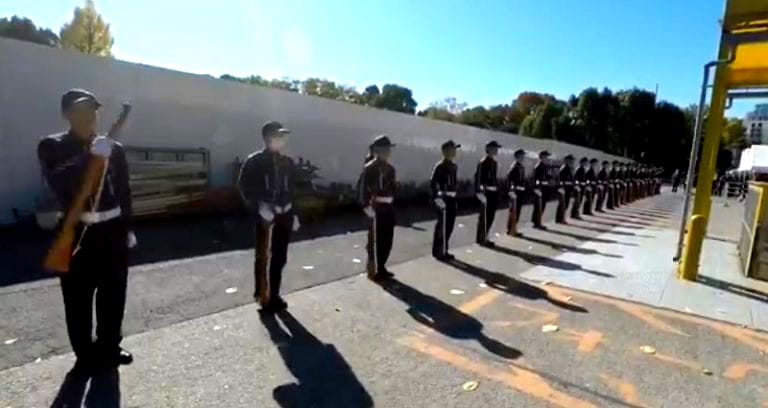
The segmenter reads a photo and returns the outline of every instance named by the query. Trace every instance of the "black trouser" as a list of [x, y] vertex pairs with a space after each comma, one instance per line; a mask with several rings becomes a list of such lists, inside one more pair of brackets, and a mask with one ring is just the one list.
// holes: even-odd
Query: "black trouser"
[[[61, 287], [63, 296], [68, 334], [74, 352], [78, 359], [96, 359], [95, 351], [106, 355], [118, 352], [120, 343], [122, 339], [121, 326], [124, 314], [128, 263], [127, 227], [125, 222], [120, 218], [89, 226], [81, 243], [81, 247], [71, 260], [69, 273], [61, 276]], [[93, 305], [94, 293], [96, 298], [96, 351], [93, 346], [92, 331]]]
[[367, 269], [369, 276], [374, 276], [379, 273], [386, 271], [386, 263], [392, 250], [395, 222], [396, 224], [395, 210], [392, 204], [378, 203], [374, 203], [373, 207], [375, 215], [370, 221], [367, 248], [368, 259], [367, 264]]
[[591, 185], [582, 187], [582, 195], [584, 204], [582, 213], [586, 215], [592, 215], [592, 211], [594, 195], [594, 187]]
[[293, 225], [293, 215], [289, 214], [276, 214], [272, 223], [258, 222], [256, 228], [256, 248], [254, 274], [255, 278], [255, 296], [263, 307], [279, 297], [283, 269], [287, 261], [287, 252]]
[[597, 198], [596, 197], [595, 211], [602, 212], [605, 204], [606, 194], [606, 190], [607, 186], [603, 184], [600, 184], [595, 186]]
[[563, 219], [568, 206], [570, 205], [571, 211], [570, 217], [577, 219], [581, 216], [579, 214], [580, 192], [580, 188], [573, 186], [565, 186], [564, 189], [564, 208], [562, 211], [563, 215]]
[[445, 203], [445, 208], [442, 209], [434, 205], [437, 215], [437, 222], [434, 230], [432, 252], [433, 256], [438, 257], [444, 256], [448, 253], [449, 243], [454, 227], [455, 223], [457, 206], [455, 198], [449, 197], [444, 197], [442, 198]]
[[611, 183], [606, 183], [604, 186], [604, 191], [606, 198], [606, 208], [612, 210], [615, 208], [614, 195], [614, 185]]
[[476, 240], [477, 243], [485, 243], [488, 239], [488, 234], [492, 226], [498, 206], [499, 197], [497, 192], [491, 192], [489, 191], [485, 193], [486, 201], [484, 205], [481, 201], [481, 208], [478, 221]]
[[540, 197], [529, 190], [515, 189], [510, 192], [510, 210], [507, 225], [507, 233], [511, 235], [515, 235], [518, 233], [517, 228], [520, 218], [523, 205], [528, 201], [530, 201], [533, 207], [532, 218], [534, 225], [541, 225], [541, 201]]

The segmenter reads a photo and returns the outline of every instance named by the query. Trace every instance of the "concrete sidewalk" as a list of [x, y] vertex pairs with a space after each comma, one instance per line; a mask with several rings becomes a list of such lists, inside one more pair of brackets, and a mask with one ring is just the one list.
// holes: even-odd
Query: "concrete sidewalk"
[[[138, 356], [134, 365], [96, 377], [89, 384], [66, 375], [74, 360], [70, 353], [0, 372], [0, 407], [50, 406], [54, 399], [84, 398], [93, 406], [190, 407], [369, 407], [464, 407], [468, 406], [573, 407], [759, 407], [768, 401], [766, 388], [768, 335], [742, 327], [628, 301], [553, 285], [531, 285], [524, 280], [552, 278], [561, 286], [591, 283], [596, 292], [639, 286], [631, 272], [641, 270], [638, 259], [655, 261], [667, 280], [671, 267], [662, 265], [661, 255], [645, 256], [642, 249], [665, 237], [667, 221], [674, 225], [674, 214], [648, 221], [659, 225], [633, 228], [598, 227], [613, 217], [628, 225], [626, 213], [674, 212], [664, 195], [587, 223], [555, 227], [543, 232], [525, 230], [525, 239], [501, 237], [497, 249], [471, 245], [457, 248], [458, 261], [444, 264], [421, 256], [392, 267], [398, 279], [381, 287], [359, 275], [289, 294], [290, 313], [273, 318], [261, 316], [252, 304], [128, 337], [123, 344]], [[625, 292], [649, 303], [654, 299], [637, 289]], [[557, 331], [544, 333], [542, 326], [555, 323]], [[605, 233], [589, 235], [592, 229], [606, 229]]]

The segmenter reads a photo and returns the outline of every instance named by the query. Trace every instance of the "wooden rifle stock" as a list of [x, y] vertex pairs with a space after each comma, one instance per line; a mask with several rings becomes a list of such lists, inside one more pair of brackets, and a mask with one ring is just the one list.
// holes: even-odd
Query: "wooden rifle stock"
[[[76, 235], [76, 229], [88, 203], [88, 199], [98, 194], [105, 174], [107, 170], [108, 160], [99, 156], [91, 155], [82, 175], [80, 187], [75, 195], [53, 242], [47, 253], [43, 263], [45, 270], [60, 274], [68, 273], [70, 269], [70, 263], [73, 252]], [[124, 123], [131, 109], [131, 104], [125, 103], [117, 120], [111, 127], [106, 136], [112, 138], [116, 135]], [[94, 197], [93, 209], [97, 209], [100, 197]]]

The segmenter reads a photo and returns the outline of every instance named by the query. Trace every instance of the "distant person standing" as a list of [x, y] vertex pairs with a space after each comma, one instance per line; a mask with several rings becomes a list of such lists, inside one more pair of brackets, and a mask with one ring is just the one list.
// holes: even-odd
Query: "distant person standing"
[[[507, 178], [510, 200], [510, 205], [508, 222], [507, 227], [507, 234], [513, 236], [520, 236], [521, 234], [518, 230], [517, 225], [520, 219], [522, 207], [526, 199], [534, 194], [529, 192], [524, 162], [526, 154], [525, 150], [520, 149], [514, 152], [515, 163], [511, 167], [508, 173]], [[534, 225], [541, 225], [541, 214], [540, 201], [533, 199], [533, 215]]]
[[257, 219], [256, 232], [256, 250], [254, 270], [255, 280], [255, 290], [254, 297], [265, 312], [274, 312], [285, 310], [288, 305], [280, 295], [283, 268], [287, 262], [287, 256], [291, 233], [299, 228], [299, 221], [294, 208], [294, 193], [297, 182], [297, 169], [292, 159], [282, 153], [290, 131], [277, 121], [269, 121], [262, 126], [262, 135], [265, 148], [250, 155], [243, 165], [237, 182], [237, 186], [246, 204], [254, 213]]
[[367, 270], [368, 278], [375, 281], [391, 278], [393, 274], [386, 269], [386, 263], [390, 255], [393, 243], [396, 215], [394, 205], [394, 195], [397, 189], [395, 168], [389, 163], [392, 147], [395, 146], [386, 135], [380, 135], [375, 138], [374, 142], [370, 145], [374, 158], [366, 163], [361, 176], [361, 188], [359, 192], [360, 200], [364, 212], [370, 219], [367, 248], [368, 257], [367, 264]]
[[581, 190], [581, 192], [578, 205], [581, 206], [582, 202], [584, 203], [583, 214], [587, 215], [591, 215], [591, 211], [588, 211], [591, 204], [591, 189], [588, 184], [587, 177], [587, 173], [589, 166], [589, 159], [585, 157], [580, 160], [580, 164], [574, 175], [574, 177], [576, 184]]
[[671, 177], [672, 181], [672, 192], [677, 192], [681, 181], [680, 169], [675, 169]]
[[610, 198], [612, 189], [610, 185], [609, 174], [610, 168], [610, 164], [608, 161], [604, 160], [601, 165], [600, 170], [597, 175], [599, 188], [598, 193], [598, 200], [596, 206], [596, 212], [604, 212], [603, 208], [613, 209], [613, 204]]
[[546, 229], [542, 222], [543, 215], [545, 211], [547, 201], [552, 194], [551, 191], [552, 186], [551, 184], [549, 172], [550, 168], [549, 163], [550, 152], [544, 150], [539, 153], [539, 159], [534, 169], [533, 185], [533, 199], [538, 202], [538, 206], [542, 209], [536, 215], [535, 212], [533, 218], [534, 228], [544, 230]]
[[597, 180], [597, 174], [598, 160], [593, 158], [589, 162], [589, 166], [587, 170], [585, 175], [588, 198], [588, 200], [585, 200], [585, 204], [584, 215], [593, 215], [593, 210], [598, 188]]
[[439, 260], [451, 260], [455, 257], [448, 252], [449, 243], [454, 227], [457, 209], [457, 166], [455, 162], [457, 151], [461, 146], [450, 140], [442, 144], [441, 149], [443, 157], [434, 167], [430, 181], [430, 185], [432, 200], [438, 216], [433, 237], [432, 255]]
[[562, 208], [558, 208], [557, 223], [566, 224], [565, 217], [565, 213], [570, 204], [571, 212], [570, 217], [573, 219], [580, 219], [578, 202], [580, 190], [575, 184], [574, 171], [575, 159], [573, 155], [570, 154], [564, 157], [564, 164], [560, 167], [559, 176], [560, 183], [564, 191]]
[[611, 182], [612, 188], [612, 199], [614, 208], [619, 208], [621, 204], [620, 195], [621, 187], [621, 183], [619, 171], [619, 161], [613, 161], [609, 174], [609, 178]]
[[475, 173], [475, 186], [476, 196], [481, 204], [481, 209], [478, 221], [476, 240], [479, 245], [492, 246], [496, 245], [492, 241], [488, 239], [488, 234], [492, 226], [498, 206], [499, 195], [498, 186], [497, 171], [498, 165], [495, 158], [498, 154], [499, 148], [502, 146], [494, 140], [486, 144], [485, 149], [486, 155], [480, 160]]

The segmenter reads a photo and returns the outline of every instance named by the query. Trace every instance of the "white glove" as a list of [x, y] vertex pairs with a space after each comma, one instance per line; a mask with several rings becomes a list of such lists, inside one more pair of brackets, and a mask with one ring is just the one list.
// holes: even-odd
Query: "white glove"
[[441, 209], [445, 209], [446, 205], [445, 201], [444, 200], [440, 198], [436, 198], [435, 200], [434, 198], [434, 202], [437, 207]]
[[293, 222], [292, 231], [295, 232], [299, 230], [301, 226], [301, 224], [298, 215], [294, 215], [293, 218]]
[[127, 237], [127, 247], [130, 249], [135, 247], [138, 243], [137, 238], [133, 231], [129, 231]]
[[272, 222], [274, 218], [274, 214], [272, 210], [268, 204], [263, 202], [259, 202], [259, 208], [258, 212], [263, 221], [267, 223], [271, 223]]
[[363, 212], [370, 218], [374, 218], [375, 216], [375, 212], [371, 206], [367, 206], [363, 208]]
[[110, 139], [103, 136], [99, 136], [92, 141], [91, 148], [91, 154], [107, 159], [111, 156], [112, 149], [114, 142]]
[[485, 204], [487, 203], [487, 199], [485, 195], [482, 193], [477, 193], [476, 196], [479, 201], [483, 204]]

